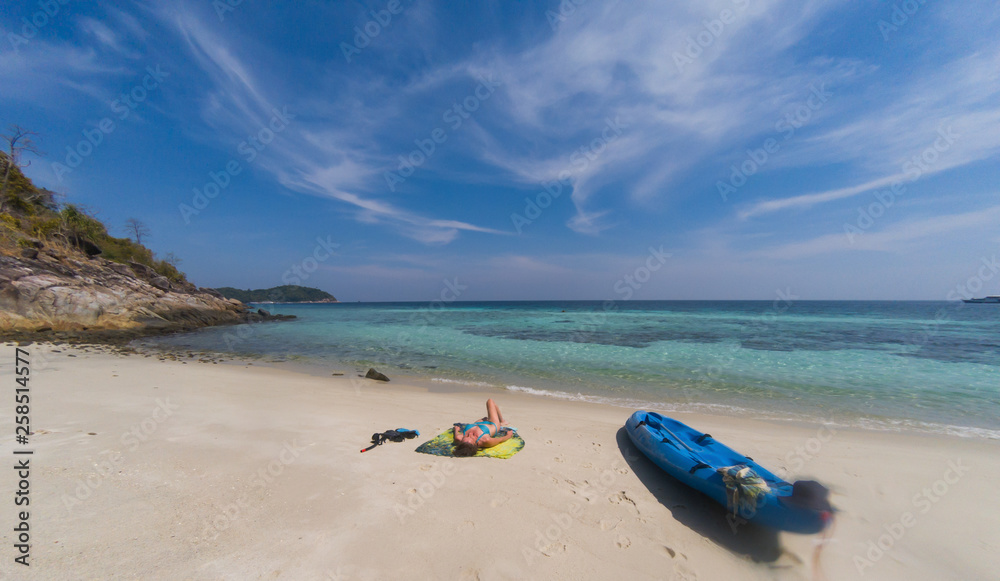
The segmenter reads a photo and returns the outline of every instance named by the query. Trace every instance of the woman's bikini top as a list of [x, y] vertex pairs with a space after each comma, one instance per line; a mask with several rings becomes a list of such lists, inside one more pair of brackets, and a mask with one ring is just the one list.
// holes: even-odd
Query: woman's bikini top
[[482, 437], [486, 436], [493, 437], [488, 426], [493, 426], [496, 430], [497, 428], [495, 423], [487, 421], [484, 422], [478, 422], [470, 424], [466, 424], [463, 428], [463, 432], [467, 431], [473, 427], [479, 427], [483, 433], [477, 438], [476, 442], [477, 444]]

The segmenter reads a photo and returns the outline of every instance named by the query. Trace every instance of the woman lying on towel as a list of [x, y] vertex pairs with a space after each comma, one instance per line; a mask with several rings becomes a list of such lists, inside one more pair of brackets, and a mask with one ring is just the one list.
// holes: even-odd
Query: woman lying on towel
[[453, 431], [455, 447], [454, 456], [464, 457], [473, 456], [481, 448], [490, 448], [508, 440], [514, 436], [514, 432], [510, 430], [501, 430], [501, 426], [507, 426], [497, 405], [492, 399], [487, 399], [487, 415], [479, 422], [467, 424], [455, 424]]

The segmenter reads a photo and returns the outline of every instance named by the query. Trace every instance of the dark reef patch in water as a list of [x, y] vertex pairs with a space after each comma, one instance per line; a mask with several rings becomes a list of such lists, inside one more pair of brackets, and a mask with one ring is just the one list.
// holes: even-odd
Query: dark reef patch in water
[[699, 343], [719, 343], [723, 338], [711, 332], [691, 331], [683, 331], [671, 329], [640, 328], [627, 333], [605, 330], [522, 329], [506, 329], [498, 328], [466, 327], [461, 329], [465, 333], [478, 336], [517, 340], [551, 342], [555, 343], [564, 342], [642, 348], [661, 341], [675, 341]]

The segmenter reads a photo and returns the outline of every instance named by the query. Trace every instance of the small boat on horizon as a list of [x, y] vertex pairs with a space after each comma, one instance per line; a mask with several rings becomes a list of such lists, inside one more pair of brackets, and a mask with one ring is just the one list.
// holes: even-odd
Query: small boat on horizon
[[983, 298], [963, 299], [963, 303], [979, 303], [1000, 304], [1000, 296], [988, 296]]

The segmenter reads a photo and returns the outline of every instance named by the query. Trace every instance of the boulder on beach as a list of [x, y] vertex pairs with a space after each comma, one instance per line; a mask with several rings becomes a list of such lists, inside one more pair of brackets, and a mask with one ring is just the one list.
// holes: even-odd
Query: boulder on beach
[[391, 380], [385, 375], [379, 372], [373, 368], [370, 368], [364, 378], [387, 382]]

